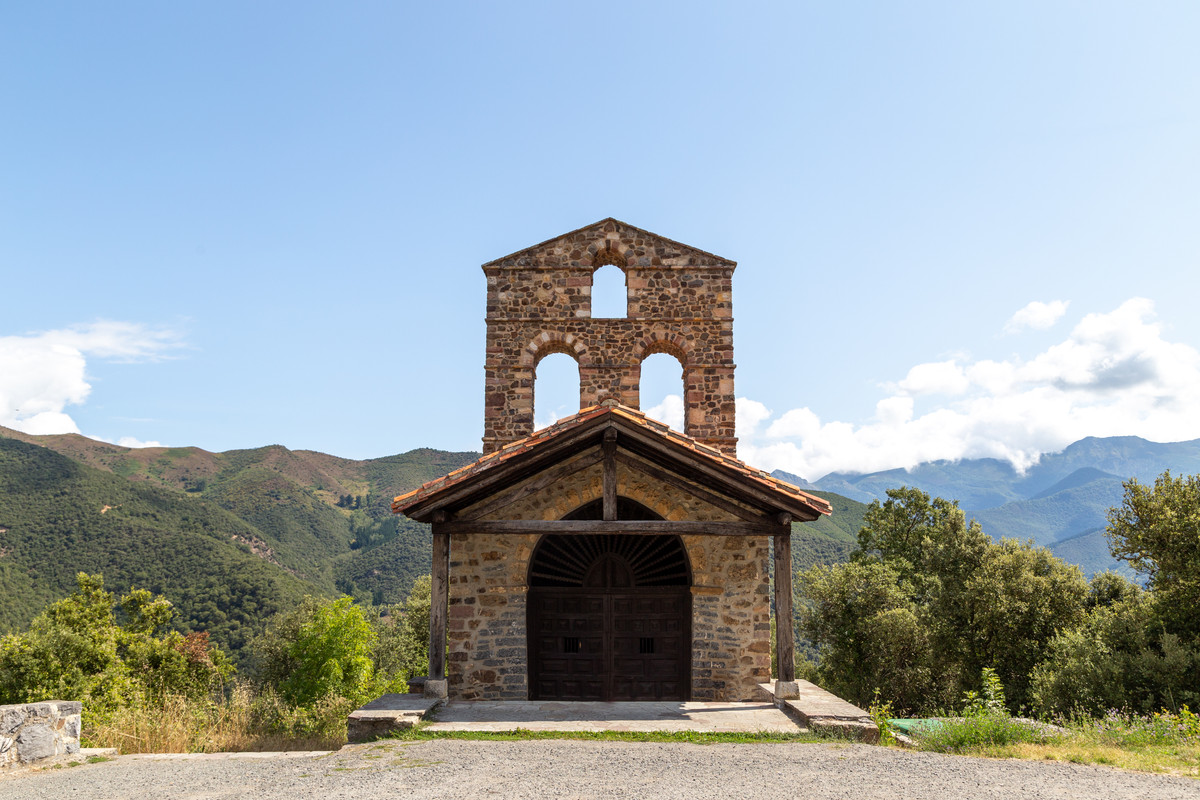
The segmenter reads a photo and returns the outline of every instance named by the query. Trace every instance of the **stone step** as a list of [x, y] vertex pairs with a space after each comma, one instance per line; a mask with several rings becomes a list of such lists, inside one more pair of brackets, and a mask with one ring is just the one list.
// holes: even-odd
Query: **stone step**
[[795, 719], [803, 726], [817, 733], [828, 733], [872, 744], [879, 742], [879, 729], [866, 711], [808, 681], [800, 680], [793, 682], [774, 682], [759, 684], [759, 689], [772, 699], [776, 705]]

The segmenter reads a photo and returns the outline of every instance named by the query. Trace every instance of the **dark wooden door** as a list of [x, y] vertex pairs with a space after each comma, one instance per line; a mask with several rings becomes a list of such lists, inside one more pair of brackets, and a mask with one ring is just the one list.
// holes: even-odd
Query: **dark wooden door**
[[543, 537], [531, 559], [527, 620], [530, 698], [541, 700], [687, 700], [690, 690], [691, 611], [690, 572], [681, 539], [667, 535], [550, 535]]
[[581, 588], [573, 589], [535, 587], [530, 590], [530, 656], [531, 699], [543, 700], [653, 701], [687, 699], [690, 664], [690, 591], [685, 587], [649, 587], [638, 590]]

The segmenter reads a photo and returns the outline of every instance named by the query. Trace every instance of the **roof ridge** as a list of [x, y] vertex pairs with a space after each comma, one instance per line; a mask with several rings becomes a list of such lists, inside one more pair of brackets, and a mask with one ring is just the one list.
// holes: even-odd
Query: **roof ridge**
[[597, 228], [608, 223], [612, 223], [666, 243], [706, 256], [716, 259], [727, 266], [736, 267], [736, 262], [719, 255], [692, 245], [687, 244], [609, 216], [597, 221], [564, 233], [559, 234], [545, 240], [484, 263], [481, 267], [499, 266], [501, 262], [548, 245], [592, 228]]

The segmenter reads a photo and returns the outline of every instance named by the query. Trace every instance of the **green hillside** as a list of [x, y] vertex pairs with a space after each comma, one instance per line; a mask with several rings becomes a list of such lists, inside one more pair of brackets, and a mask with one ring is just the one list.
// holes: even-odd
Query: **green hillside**
[[254, 528], [211, 501], [128, 480], [75, 462], [47, 449], [11, 439], [0, 440], [0, 629], [9, 630], [25, 625], [43, 607], [73, 591], [76, 572], [104, 573], [107, 585], [118, 592], [136, 586], [166, 595], [179, 610], [178, 625], [185, 630], [207, 630], [220, 645], [236, 654], [265, 617], [298, 601], [306, 593], [319, 593], [321, 589], [252, 552], [251, 543], [261, 538]]
[[76, 572], [103, 573], [108, 587], [121, 592], [134, 585], [166, 595], [179, 609], [178, 625], [185, 630], [205, 630], [235, 655], [269, 615], [306, 595], [349, 593], [368, 601], [393, 603], [403, 600], [416, 577], [429, 571], [430, 551], [428, 527], [395, 517], [390, 508], [392, 497], [472, 461], [477, 453], [449, 453], [426, 449], [364, 462], [277, 446], [213, 453], [196, 448], [124, 448], [72, 435], [36, 437], [0, 428], [0, 632], [25, 625], [44, 606], [72, 592]]
[[792, 523], [792, 551], [793, 571], [803, 570], [816, 563], [831, 564], [846, 561], [857, 544], [857, 534], [862, 525], [867, 505], [831, 492], [808, 490], [809, 492], [830, 502], [833, 509], [832, 516], [823, 516], [814, 522]]
[[1027, 500], [1011, 502], [996, 508], [966, 512], [978, 520], [985, 531], [995, 538], [1033, 539], [1037, 544], [1045, 546], [1073, 537], [1088, 531], [1105, 528], [1108, 508], [1120, 504], [1123, 496], [1122, 480], [1098, 472], [1102, 476], [1081, 485], [1073, 485], [1049, 495]]

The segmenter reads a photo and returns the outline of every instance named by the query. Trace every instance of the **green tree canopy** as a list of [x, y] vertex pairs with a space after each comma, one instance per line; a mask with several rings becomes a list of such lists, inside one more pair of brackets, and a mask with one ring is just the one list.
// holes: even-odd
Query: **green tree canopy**
[[1010, 704], [1016, 709], [1027, 700], [1028, 677], [1046, 643], [1061, 630], [1080, 624], [1088, 587], [1079, 571], [1031, 544], [1006, 540], [996, 544], [952, 502], [909, 488], [889, 490], [886, 502], [873, 501], [866, 512], [857, 550], [848, 564], [808, 570], [798, 580], [800, 631], [820, 649], [820, 678], [832, 688], [859, 702], [867, 702], [876, 686], [901, 710], [927, 712], [950, 705], [967, 690], [975, 689], [983, 668], [993, 668], [1004, 684]]
[[88, 713], [102, 714], [123, 705], [144, 703], [171, 693], [201, 697], [222, 684], [234, 671], [225, 654], [210, 644], [206, 633], [195, 633], [185, 636], [176, 631], [157, 633], [171, 622], [174, 611], [167, 599], [136, 588], [118, 601], [129, 621], [124, 626], [118, 624], [115, 608], [118, 603], [112, 594], [104, 590], [103, 576], [78, 573], [76, 592], [52, 605], [35, 618], [27, 631], [0, 638], [0, 703], [34, 702], [49, 699], [82, 700]]
[[1174, 633], [1196, 640], [1200, 638], [1200, 474], [1181, 478], [1166, 471], [1156, 479], [1153, 487], [1146, 486], [1135, 479], [1125, 482], [1122, 506], [1110, 510], [1106, 533], [1113, 556], [1127, 561], [1138, 571], [1148, 576], [1149, 587], [1154, 590], [1162, 616]]

